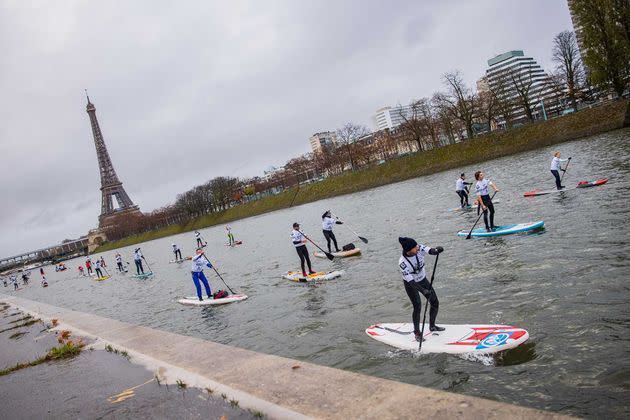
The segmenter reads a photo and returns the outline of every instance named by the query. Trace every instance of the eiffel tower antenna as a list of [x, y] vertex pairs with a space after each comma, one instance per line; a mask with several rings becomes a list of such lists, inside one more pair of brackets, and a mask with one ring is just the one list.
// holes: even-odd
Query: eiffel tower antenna
[[[125, 190], [115, 171], [105, 144], [104, 140], [96, 115], [96, 109], [90, 100], [86, 90], [87, 103], [86, 110], [90, 119], [96, 150], [99, 167], [101, 183], [102, 200], [101, 213], [99, 217], [99, 227], [102, 228], [111, 225], [114, 218], [124, 214], [134, 214], [141, 215], [138, 206], [134, 205]], [[114, 206], [114, 197], [119, 207]]]

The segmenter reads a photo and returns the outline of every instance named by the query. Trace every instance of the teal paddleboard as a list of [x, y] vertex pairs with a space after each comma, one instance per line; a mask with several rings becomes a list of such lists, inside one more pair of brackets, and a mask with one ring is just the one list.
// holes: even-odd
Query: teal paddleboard
[[[471, 234], [472, 237], [487, 237], [507, 235], [519, 233], [527, 232], [542, 228], [544, 225], [544, 221], [538, 221], [534, 222], [497, 226], [494, 230], [489, 232], [484, 228], [478, 228], [473, 230]], [[458, 236], [467, 237], [469, 233], [469, 230], [462, 230], [457, 233]]]

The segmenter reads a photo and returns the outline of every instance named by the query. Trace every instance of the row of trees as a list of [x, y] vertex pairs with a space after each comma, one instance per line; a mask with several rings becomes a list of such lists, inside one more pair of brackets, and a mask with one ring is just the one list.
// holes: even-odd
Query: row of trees
[[[371, 133], [365, 126], [349, 123], [336, 130], [337, 144], [332, 148], [324, 148], [321, 153], [311, 153], [289, 160], [283, 168], [263, 178], [242, 179], [231, 177], [217, 177], [177, 196], [175, 202], [143, 216], [122, 218], [107, 230], [108, 240], [114, 240], [177, 223], [181, 223], [274, 193], [326, 176], [335, 175], [407, 153], [419, 152], [473, 138], [480, 133], [495, 128], [511, 128], [514, 123], [536, 120], [534, 106], [539, 100], [540, 89], [535, 88], [536, 76], [533, 72], [504, 71], [491, 88], [479, 92], [467, 85], [459, 71], [444, 73], [442, 78], [443, 90], [427, 98], [412, 100], [406, 108], [399, 107], [400, 125], [394, 129]], [[586, 51], [584, 59], [590, 73], [584, 71], [575, 35], [572, 31], [561, 32], [553, 40], [552, 59], [556, 69], [546, 79], [547, 99], [550, 91], [557, 104], [549, 103], [550, 109], [560, 109], [565, 102], [576, 110], [578, 102], [589, 97], [591, 84], [602, 92], [613, 89], [620, 97], [627, 88], [630, 80], [630, 3], [626, 0], [575, 0], [574, 10], [581, 26], [581, 35]], [[515, 119], [516, 114], [524, 114], [524, 120]]]

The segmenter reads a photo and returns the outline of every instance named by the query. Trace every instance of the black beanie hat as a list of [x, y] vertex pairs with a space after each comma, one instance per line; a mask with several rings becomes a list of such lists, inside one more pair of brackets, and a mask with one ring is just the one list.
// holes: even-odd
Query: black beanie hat
[[417, 246], [417, 243], [414, 239], [405, 237], [399, 237], [399, 243], [400, 243], [402, 247], [404, 252], [407, 252]]

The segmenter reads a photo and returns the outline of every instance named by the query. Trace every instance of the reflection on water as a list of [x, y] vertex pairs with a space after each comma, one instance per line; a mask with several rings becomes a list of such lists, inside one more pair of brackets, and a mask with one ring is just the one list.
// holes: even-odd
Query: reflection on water
[[[79, 260], [69, 262], [70, 271], [47, 274], [50, 287], [42, 289], [35, 280], [19, 296], [130, 322], [246, 348], [416, 384], [589, 417], [628, 417], [629, 387], [628, 342], [630, 335], [629, 217], [630, 130], [623, 130], [588, 140], [572, 142], [349, 195], [342, 196], [231, 223], [233, 232], [243, 245], [236, 248], [226, 248], [223, 225], [202, 230], [210, 258], [231, 288], [251, 296], [247, 301], [214, 307], [184, 307], [176, 303], [178, 297], [194, 295], [189, 263], [172, 264], [171, 242], [177, 243], [185, 255], [194, 253], [195, 238], [192, 232], [141, 244], [144, 254], [156, 275], [144, 281], [112, 272], [113, 277], [103, 283], [75, 276]], [[444, 355], [420, 355], [395, 350], [369, 338], [363, 330], [375, 322], [411, 322], [411, 306], [404, 291], [397, 265], [400, 249], [397, 238], [405, 235], [432, 246], [443, 245], [434, 285], [440, 300], [439, 323], [497, 323], [521, 326], [530, 332], [530, 342], [504, 354], [474, 359]], [[352, 224], [353, 230], [369, 239], [369, 244], [360, 243], [344, 226], [335, 227], [339, 243], [354, 241], [363, 250], [361, 257], [339, 260], [311, 259], [315, 270], [343, 269], [342, 278], [316, 284], [299, 284], [279, 278], [281, 273], [299, 268], [299, 261], [289, 238], [292, 223], [299, 219], [308, 235], [323, 243], [320, 214], [329, 208]], [[500, 204], [495, 207], [498, 224], [545, 220], [545, 230], [534, 234], [468, 240], [456, 236], [457, 231], [470, 228], [477, 217], [474, 212], [447, 212], [459, 203], [453, 187], [460, 171], [470, 175], [481, 168], [501, 187]], [[554, 186], [548, 167], [552, 150], [574, 157], [562, 183], [569, 185], [608, 176], [611, 180], [604, 186], [527, 199], [521, 196], [524, 191]], [[213, 289], [225, 288], [212, 270], [205, 271]], [[120, 251], [128, 261], [134, 246]], [[114, 251], [103, 254], [112, 267]], [[427, 258], [428, 273], [433, 269], [434, 257]]]

